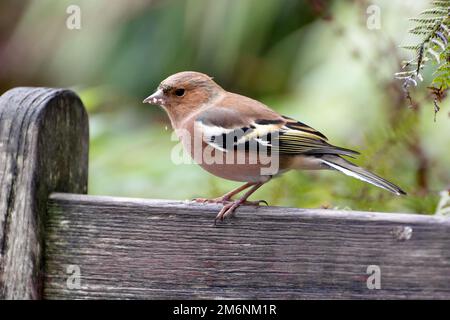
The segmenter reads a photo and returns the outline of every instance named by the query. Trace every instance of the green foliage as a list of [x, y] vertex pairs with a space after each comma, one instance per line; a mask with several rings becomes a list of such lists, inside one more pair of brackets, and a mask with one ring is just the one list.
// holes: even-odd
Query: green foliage
[[404, 62], [403, 67], [404, 71], [396, 73], [396, 78], [404, 80], [404, 88], [408, 99], [411, 100], [408, 89], [410, 85], [417, 86], [418, 81], [423, 81], [422, 71], [428, 64], [433, 63], [437, 66], [435, 71], [429, 88], [434, 97], [435, 114], [440, 110], [438, 104], [444, 97], [446, 92], [450, 85], [450, 51], [449, 47], [450, 29], [450, 0], [438, 0], [432, 2], [433, 8], [422, 11], [417, 18], [409, 19], [417, 24], [408, 31], [414, 35], [421, 37], [421, 41], [414, 45], [403, 46], [403, 48], [414, 51], [414, 59]]
[[436, 210], [436, 215], [450, 216], [450, 191], [446, 190], [442, 191], [441, 190], [440, 196], [441, 194], [441, 198], [439, 202], [438, 206]]
[[[252, 199], [263, 199], [274, 205], [314, 208], [320, 207], [350, 210], [365, 210], [430, 214], [436, 212], [440, 191], [448, 188], [450, 155], [448, 144], [450, 129], [447, 118], [441, 117], [435, 123], [428, 121], [432, 113], [433, 101], [427, 101], [414, 112], [405, 108], [401, 83], [392, 77], [398, 66], [400, 50], [390, 45], [405, 37], [406, 17], [429, 4], [429, 0], [375, 0], [371, 2], [383, 8], [383, 27], [380, 31], [367, 29], [366, 1], [331, 1], [322, 7], [314, 5], [318, 1], [296, 0], [214, 0], [120, 1], [58, 0], [16, 1], [15, 14], [9, 13], [11, 21], [2, 31], [6, 35], [1, 57], [0, 88], [4, 91], [14, 86], [70, 87], [80, 95], [89, 112], [90, 128], [89, 194], [155, 198], [190, 199], [197, 197], [217, 197], [240, 184], [213, 176], [193, 164], [175, 164], [170, 156], [178, 142], [173, 139], [169, 120], [161, 109], [141, 103], [167, 75], [182, 70], [194, 70], [208, 73], [227, 90], [256, 98], [281, 113], [306, 123], [326, 134], [333, 144], [361, 151], [362, 155], [355, 162], [404, 188], [408, 193], [408, 197], [397, 197], [385, 191], [332, 171], [289, 172], [275, 179], [256, 192]], [[82, 8], [82, 30], [65, 29], [66, 7], [75, 3]], [[445, 81], [448, 64], [440, 70], [436, 64], [437, 74]], [[7, 1], [0, 1], [0, 12], [5, 12]], [[421, 15], [420, 19], [434, 19], [434, 15]], [[446, 62], [442, 53], [439, 62]]]

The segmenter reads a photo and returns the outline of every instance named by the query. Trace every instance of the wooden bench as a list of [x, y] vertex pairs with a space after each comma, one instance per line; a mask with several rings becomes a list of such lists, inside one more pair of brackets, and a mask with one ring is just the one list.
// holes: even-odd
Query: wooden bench
[[236, 218], [215, 227], [211, 225], [219, 207], [215, 205], [203, 205], [174, 201], [87, 196], [88, 154], [88, 118], [82, 103], [76, 94], [69, 90], [41, 88], [14, 88], [0, 97], [0, 299], [106, 298], [185, 299], [210, 298], [305, 299], [320, 298], [450, 298], [450, 219], [423, 215], [267, 207], [239, 209]]

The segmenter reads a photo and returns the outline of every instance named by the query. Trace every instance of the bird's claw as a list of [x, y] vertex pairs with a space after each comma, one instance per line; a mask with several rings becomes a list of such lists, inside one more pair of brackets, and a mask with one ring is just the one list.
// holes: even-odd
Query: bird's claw
[[235, 201], [225, 204], [218, 214], [214, 220], [214, 225], [216, 225], [218, 220], [223, 221], [228, 216], [232, 215], [233, 213], [243, 202], [242, 200], [235, 200]]
[[236, 201], [226, 203], [220, 211], [214, 220], [214, 226], [216, 226], [218, 220], [223, 221], [226, 217], [231, 216], [238, 207], [242, 205], [247, 205], [258, 206], [262, 203], [268, 206], [268, 202], [264, 200], [250, 201], [240, 199], [238, 200], [234, 200]]
[[268, 202], [265, 200], [258, 200], [254, 201], [247, 201], [243, 202], [243, 205], [245, 205], [260, 206], [262, 204], [266, 204], [264, 205], [269, 206]]

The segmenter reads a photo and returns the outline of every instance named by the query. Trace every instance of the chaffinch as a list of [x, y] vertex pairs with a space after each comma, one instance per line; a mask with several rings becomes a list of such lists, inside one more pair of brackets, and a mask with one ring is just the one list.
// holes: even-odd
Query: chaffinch
[[[184, 148], [199, 165], [212, 174], [230, 180], [245, 182], [243, 186], [235, 189], [218, 198], [212, 199], [193, 199], [199, 202], [212, 202], [225, 204], [214, 221], [221, 220], [233, 213], [240, 205], [249, 204], [258, 205], [261, 201], [252, 202], [247, 200], [249, 196], [273, 177], [292, 169], [303, 170], [332, 169], [387, 190], [397, 195], [406, 194], [402, 189], [386, 180], [346, 160], [343, 156], [353, 157], [359, 154], [358, 152], [329, 144], [325, 135], [301, 122], [277, 113], [262, 103], [247, 97], [226, 91], [205, 74], [194, 72], [180, 72], [166, 78], [158, 87], [155, 93], [146, 98], [143, 102], [162, 106], [169, 116], [172, 125]], [[232, 197], [244, 190], [248, 191], [240, 198], [232, 201]]]

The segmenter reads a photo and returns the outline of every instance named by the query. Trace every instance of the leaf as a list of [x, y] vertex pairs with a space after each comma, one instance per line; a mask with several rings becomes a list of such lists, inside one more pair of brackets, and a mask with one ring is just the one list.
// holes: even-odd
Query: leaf
[[445, 190], [440, 192], [440, 196], [441, 196], [439, 203], [437, 207], [435, 215], [441, 216], [445, 216], [450, 217], [450, 192], [449, 190]]
[[438, 64], [440, 64], [440, 58], [439, 54], [435, 51], [432, 49], [430, 48], [426, 51], [429, 53], [434, 57]]

